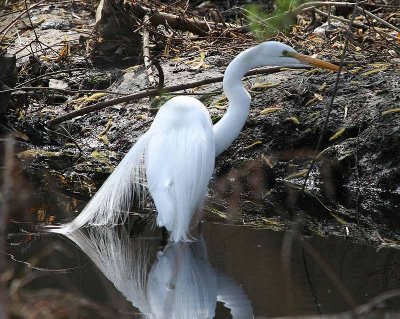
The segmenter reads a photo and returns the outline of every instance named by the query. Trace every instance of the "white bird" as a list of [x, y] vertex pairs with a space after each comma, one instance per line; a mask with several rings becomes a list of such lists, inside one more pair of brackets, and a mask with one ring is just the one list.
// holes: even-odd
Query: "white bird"
[[157, 213], [157, 225], [166, 227], [173, 242], [191, 240], [189, 228], [196, 211], [200, 211], [214, 167], [215, 158], [231, 145], [241, 132], [248, 116], [251, 98], [242, 83], [243, 76], [251, 69], [262, 66], [297, 66], [312, 65], [331, 70], [337, 71], [338, 67], [330, 63], [308, 57], [298, 53], [291, 47], [282, 43], [271, 41], [259, 44], [240, 53], [228, 66], [224, 74], [223, 88], [229, 104], [226, 114], [213, 126], [210, 116], [205, 106], [194, 97], [180, 96], [172, 98], [161, 107], [148, 131], [139, 138], [113, 172], [83, 210], [73, 221], [54, 231], [61, 233], [68, 233], [87, 224], [94, 225], [114, 224], [127, 217], [127, 212], [134, 198], [142, 195], [145, 182], [156, 207]]

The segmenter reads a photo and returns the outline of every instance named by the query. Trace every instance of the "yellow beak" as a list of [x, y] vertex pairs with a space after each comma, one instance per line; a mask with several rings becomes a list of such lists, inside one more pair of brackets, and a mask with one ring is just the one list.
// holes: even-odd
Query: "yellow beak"
[[289, 52], [284, 56], [288, 56], [296, 59], [303, 63], [317, 67], [337, 72], [339, 70], [339, 66], [336, 65], [325, 61], [313, 58], [310, 57], [299, 53], [293, 52]]

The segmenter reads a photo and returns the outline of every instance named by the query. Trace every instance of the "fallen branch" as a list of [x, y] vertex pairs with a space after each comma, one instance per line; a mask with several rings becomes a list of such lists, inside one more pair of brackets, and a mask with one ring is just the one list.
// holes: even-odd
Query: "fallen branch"
[[144, 21], [145, 15], [149, 16], [150, 23], [154, 26], [162, 25], [166, 25], [170, 27], [175, 30], [187, 31], [191, 32], [195, 34], [204, 35], [208, 35], [211, 27], [212, 31], [221, 27], [226, 29], [226, 27], [239, 30], [240, 28], [236, 25], [232, 24], [211, 22], [209, 21], [192, 18], [187, 18], [180, 16], [168, 13], [162, 12], [156, 12], [142, 5], [134, 5], [131, 9], [135, 16]]
[[10, 89], [0, 91], [0, 94], [5, 93], [20, 91], [55, 91], [68, 94], [74, 94], [87, 93], [91, 94], [100, 93], [118, 95], [125, 96], [129, 95], [127, 93], [123, 93], [119, 92], [104, 90], [71, 90], [58, 88], [44, 87], [20, 87], [16, 88]]
[[[212, 78], [206, 79], [199, 81], [190, 83], [171, 86], [160, 89], [152, 89], [138, 93], [136, 93], [122, 97], [100, 102], [90, 106], [76, 110], [61, 116], [55, 118], [46, 122], [46, 125], [50, 127], [61, 123], [79, 116], [83, 115], [106, 108], [106, 107], [122, 103], [137, 100], [146, 97], [160, 95], [167, 93], [179, 91], [187, 89], [194, 88], [204, 85], [215, 83], [222, 82], [223, 76]], [[247, 73], [246, 76], [249, 76], [261, 74], [271, 74], [279, 72], [286, 68], [278, 67], [270, 67], [268, 68], [264, 68], [253, 70]]]

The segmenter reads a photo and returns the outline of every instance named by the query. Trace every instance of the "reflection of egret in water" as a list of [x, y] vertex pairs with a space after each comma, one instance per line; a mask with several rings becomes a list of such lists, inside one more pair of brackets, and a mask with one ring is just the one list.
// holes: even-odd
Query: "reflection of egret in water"
[[230, 309], [233, 318], [253, 318], [252, 306], [242, 288], [227, 276], [214, 270], [208, 262], [206, 245], [202, 237], [198, 241], [173, 243], [168, 246], [162, 251], [158, 252], [157, 257], [153, 264], [149, 267], [151, 260], [148, 247], [146, 248], [144, 240], [131, 239], [125, 231], [119, 232], [117, 228], [94, 227], [83, 230], [77, 230], [65, 235], [78, 245], [100, 270], [130, 302], [142, 312], [145, 318], [172, 318], [179, 319], [214, 318], [217, 301], [221, 301]]

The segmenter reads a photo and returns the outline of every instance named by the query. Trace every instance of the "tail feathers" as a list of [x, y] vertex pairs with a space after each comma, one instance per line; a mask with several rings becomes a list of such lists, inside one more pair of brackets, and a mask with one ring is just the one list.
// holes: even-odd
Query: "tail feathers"
[[120, 219], [124, 220], [127, 216], [126, 213], [134, 199], [141, 201], [144, 191], [145, 172], [144, 171], [144, 155], [149, 139], [149, 135], [145, 134], [140, 137], [113, 172], [108, 178], [83, 210], [73, 221], [59, 228], [55, 228], [49, 231], [63, 234], [70, 233], [79, 228], [85, 225], [112, 225], [117, 223]]

